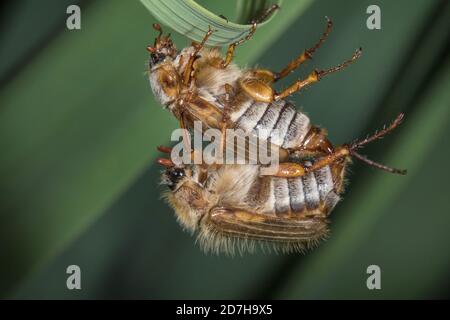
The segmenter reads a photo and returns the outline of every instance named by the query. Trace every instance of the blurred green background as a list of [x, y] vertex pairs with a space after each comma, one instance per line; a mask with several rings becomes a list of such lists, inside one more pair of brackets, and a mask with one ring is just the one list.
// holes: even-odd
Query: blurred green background
[[[350, 0], [346, 1], [318, 0], [299, 5], [299, 1], [286, 0], [275, 18], [257, 32], [254, 39], [237, 50], [236, 61], [242, 65], [258, 65], [278, 70], [319, 38], [325, 26], [325, 14], [336, 23], [332, 34], [311, 62], [286, 80], [284, 85], [315, 68], [325, 68], [340, 63], [361, 46], [364, 50], [362, 58], [347, 70], [331, 76], [293, 98], [315, 123], [328, 129], [332, 142], [343, 143], [364, 136], [390, 121], [401, 111], [406, 113], [405, 123], [392, 135], [367, 147], [364, 151], [369, 157], [390, 165], [409, 169], [407, 177], [395, 176], [356, 163], [352, 166], [345, 198], [332, 214], [332, 236], [317, 249], [304, 255], [257, 254], [231, 258], [203, 254], [194, 243], [194, 239], [179, 228], [172, 212], [160, 198], [159, 167], [154, 165], [156, 145], [169, 143], [170, 132], [178, 125], [154, 100], [144, 73], [147, 56], [145, 48], [155, 38], [151, 25], [155, 20], [139, 1], [102, 0], [92, 1], [46, 0], [39, 1], [23, 0], [1, 3], [0, 32], [0, 296], [4, 298], [89, 298], [210, 298], [367, 299], [394, 298], [450, 298], [450, 201], [448, 188], [450, 152], [446, 129], [450, 124], [450, 61], [449, 56], [450, 2], [445, 0], [385, 1]], [[66, 9], [69, 4], [79, 4], [82, 11], [82, 30], [66, 30]], [[231, 19], [235, 16], [236, 1], [202, 1], [202, 5]], [[66, 289], [66, 267], [72, 264], [80, 265], [82, 274], [82, 291]], [[373, 263], [381, 267], [382, 290], [368, 290], [366, 268]], [[368, 30], [366, 8], [373, 3], [381, 7], [381, 30]], [[189, 42], [180, 35], [174, 35], [179, 48]]]

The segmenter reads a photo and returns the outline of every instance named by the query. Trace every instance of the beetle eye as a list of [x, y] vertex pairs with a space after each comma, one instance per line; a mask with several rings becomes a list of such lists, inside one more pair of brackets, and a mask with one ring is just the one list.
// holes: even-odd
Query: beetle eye
[[162, 61], [166, 58], [166, 55], [164, 53], [156, 52], [155, 53], [151, 53], [151, 65], [155, 65]]
[[180, 179], [184, 177], [185, 176], [185, 172], [184, 169], [180, 168], [172, 168], [168, 170], [167, 171], [167, 175], [169, 182], [168, 187], [173, 190]]
[[174, 180], [178, 180], [184, 176], [184, 170], [182, 169], [177, 168], [173, 170], [172, 170], [170, 174], [171, 178]]

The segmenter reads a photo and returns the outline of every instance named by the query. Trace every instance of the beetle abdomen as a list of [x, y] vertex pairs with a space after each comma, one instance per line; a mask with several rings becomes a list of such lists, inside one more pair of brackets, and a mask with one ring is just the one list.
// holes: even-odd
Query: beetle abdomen
[[339, 195], [335, 191], [331, 168], [327, 166], [309, 173], [304, 176], [295, 178], [285, 178], [271, 177], [272, 181], [272, 190], [274, 202], [274, 211], [276, 215], [290, 214], [292, 215], [309, 213], [307, 212], [321, 210], [323, 214], [329, 213], [340, 199]]
[[240, 103], [231, 114], [231, 120], [235, 122], [235, 128], [241, 129], [246, 133], [250, 133], [255, 135], [262, 139], [270, 139], [272, 143], [287, 149], [300, 146], [309, 130], [311, 126], [309, 118], [304, 114], [297, 111], [292, 103], [282, 100], [269, 103], [248, 100]]

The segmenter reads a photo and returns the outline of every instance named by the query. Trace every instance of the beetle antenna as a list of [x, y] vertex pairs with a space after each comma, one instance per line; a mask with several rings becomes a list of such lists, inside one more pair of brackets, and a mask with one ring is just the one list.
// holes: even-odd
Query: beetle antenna
[[157, 149], [159, 151], [163, 153], [170, 154], [172, 150], [172, 148], [170, 147], [164, 146], [160, 145], [162, 146], [158, 146]]
[[161, 37], [163, 33], [162, 29], [160, 25], [161, 24], [155, 23], [152, 26], [155, 30], [159, 32], [159, 33], [156, 39], [155, 40], [155, 45], [154, 43], [155, 47], [157, 42], [158, 43], [159, 42]]
[[172, 160], [164, 158], [158, 158], [157, 161], [158, 164], [164, 166], [166, 168], [170, 168], [174, 166], [174, 162], [173, 164]]

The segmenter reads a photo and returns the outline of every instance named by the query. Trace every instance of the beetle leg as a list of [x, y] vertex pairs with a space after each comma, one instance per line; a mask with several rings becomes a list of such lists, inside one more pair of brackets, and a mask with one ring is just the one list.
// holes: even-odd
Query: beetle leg
[[267, 8], [263, 14], [256, 19], [255, 19], [250, 22], [254, 23], [259, 24], [267, 20], [268, 17], [274, 12], [279, 9], [280, 9], [280, 6], [276, 4], [273, 4], [273, 5]]
[[404, 113], [400, 113], [397, 117], [389, 126], [385, 126], [374, 134], [360, 141], [355, 142], [350, 145], [349, 149], [350, 155], [367, 164], [376, 168], [392, 173], [404, 175], [407, 173], [407, 170], [394, 168], [387, 166], [369, 159], [366, 157], [358, 153], [356, 150], [369, 143], [373, 141], [381, 138], [393, 130], [399, 125], [400, 125], [404, 117]]
[[279, 9], [278, 5], [275, 4], [270, 7], [266, 9], [264, 13], [257, 19], [252, 21], [252, 27], [251, 27], [249, 32], [246, 36], [228, 46], [226, 57], [222, 63], [222, 67], [225, 68], [230, 64], [233, 59], [236, 47], [251, 39], [254, 34], [256, 30], [257, 24], [258, 24], [265, 21], [275, 10]]
[[238, 46], [251, 39], [255, 32], [256, 32], [256, 28], [257, 24], [258, 23], [254, 22], [247, 35], [239, 40], [229, 45], [227, 51], [226, 57], [222, 63], [222, 68], [226, 68], [231, 62], [234, 56], [234, 52], [237, 46]]
[[261, 79], [256, 79], [252, 77], [244, 78], [239, 81], [239, 85], [242, 90], [254, 100], [258, 102], [262, 102], [271, 103], [274, 99], [275, 91], [268, 83]]
[[229, 84], [225, 84], [225, 99], [222, 112], [222, 118], [220, 123], [221, 135], [221, 141], [220, 148], [221, 152], [223, 152], [226, 144], [226, 132], [227, 126], [230, 120], [230, 109], [231, 97], [234, 93], [233, 87]]
[[275, 172], [266, 175], [286, 178], [294, 178], [304, 176], [304, 175], [314, 171], [331, 164], [350, 155], [350, 152], [348, 146], [344, 146], [331, 154], [324, 157], [317, 161], [311, 166], [305, 166], [299, 163], [293, 162], [284, 162], [278, 164], [278, 170]]
[[306, 79], [300, 79], [290, 86], [281, 92], [274, 94], [274, 100], [278, 100], [283, 99], [302, 89], [307, 86], [319, 81], [325, 76], [332, 73], [339, 71], [345, 68], [356, 60], [360, 57], [362, 53], [362, 49], [360, 48], [353, 54], [352, 58], [335, 67], [325, 70], [315, 70], [311, 73], [310, 73]]
[[350, 147], [346, 145], [342, 145], [344, 146], [337, 147], [336, 150], [332, 153], [320, 159], [306, 169], [306, 172], [312, 172], [319, 169], [329, 165], [341, 159], [343, 159], [349, 156], [350, 154]]
[[322, 128], [316, 126], [312, 126], [306, 135], [301, 145], [290, 150], [294, 154], [299, 153], [297, 154], [308, 153], [326, 155], [331, 153], [334, 151], [334, 147], [328, 139], [326, 130]]
[[301, 65], [306, 61], [312, 58], [312, 56], [315, 52], [322, 44], [326, 39], [330, 33], [333, 25], [332, 21], [326, 16], [327, 22], [327, 26], [323, 34], [316, 44], [312, 47], [306, 50], [301, 54], [293, 60], [283, 69], [279, 72], [273, 73], [273, 81], [277, 81], [286, 76], [297, 68]]
[[186, 129], [185, 121], [183, 113], [181, 113], [180, 118], [180, 128], [183, 129], [183, 141], [185, 149], [186, 150], [189, 152], [192, 152], [191, 143], [191, 137], [189, 132], [187, 128]]
[[261, 175], [265, 175], [278, 177], [289, 178], [299, 177], [305, 175], [306, 170], [304, 166], [298, 163], [290, 162], [284, 162], [278, 164], [277, 171], [275, 172], [270, 171], [270, 173], [266, 175], [262, 169], [260, 172]]
[[269, 103], [275, 100], [281, 100], [303, 89], [303, 88], [321, 80], [324, 76], [341, 70], [345, 68], [361, 56], [362, 50], [358, 49], [353, 55], [352, 58], [335, 67], [325, 70], [315, 70], [309, 74], [307, 78], [298, 80], [293, 84], [278, 94], [270, 85], [271, 73], [267, 70], [254, 70], [251, 77], [240, 80], [240, 85], [242, 89], [256, 101], [265, 102]]
[[310, 166], [305, 167], [297, 163], [288, 163], [288, 162], [279, 164], [279, 168], [277, 172], [273, 174], [273, 176], [289, 178], [298, 177], [314, 171], [346, 158], [352, 157], [352, 156], [364, 162], [369, 165], [382, 170], [392, 173], [404, 175], [406, 174], [406, 170], [389, 167], [369, 159], [360, 154], [356, 151], [363, 146], [375, 140], [379, 139], [393, 130], [402, 122], [404, 116], [401, 112], [393, 122], [393, 123], [363, 140], [355, 142], [349, 145], [345, 144], [336, 148], [332, 153], [321, 158]]
[[193, 78], [192, 76], [193, 68], [194, 61], [198, 58], [198, 53], [199, 53], [206, 43], [208, 39], [212, 34], [215, 31], [209, 26], [208, 32], [205, 35], [203, 39], [198, 45], [198, 43], [192, 44], [196, 47], [192, 55], [190, 56], [183, 74], [183, 83], [187, 86], [189, 87]]
[[272, 83], [277, 81], [285, 77], [304, 63], [308, 60], [311, 59], [316, 50], [319, 48], [326, 39], [330, 33], [333, 25], [332, 21], [326, 16], [327, 21], [327, 25], [326, 29], [316, 44], [312, 47], [306, 50], [293, 60], [284, 68], [279, 72], [274, 72], [269, 70], [261, 69], [253, 70], [252, 72], [253, 76], [257, 78], [262, 80], [267, 83]]

